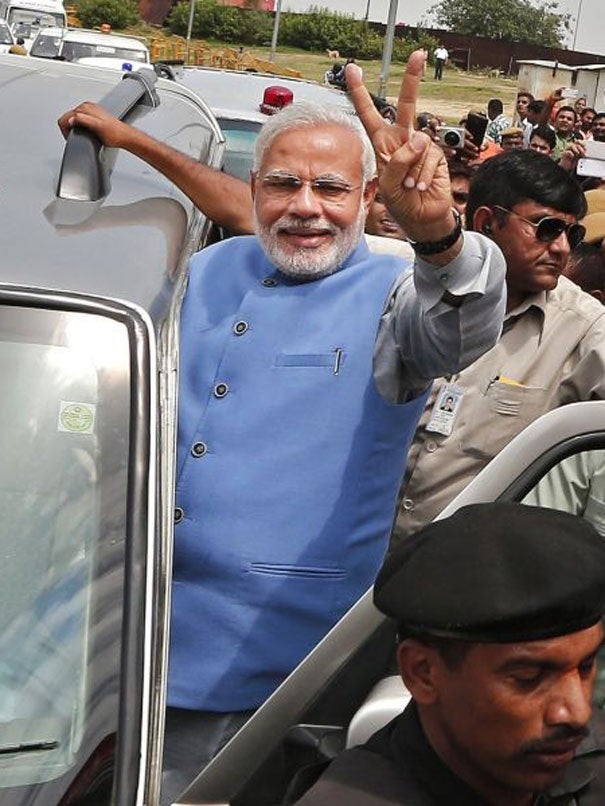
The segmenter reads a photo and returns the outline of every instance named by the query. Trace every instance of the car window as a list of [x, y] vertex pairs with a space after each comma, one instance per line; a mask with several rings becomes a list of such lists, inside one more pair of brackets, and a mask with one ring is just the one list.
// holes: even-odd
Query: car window
[[523, 503], [558, 509], [586, 518], [604, 538], [605, 536], [605, 450], [596, 449], [589, 451], [584, 451], [565, 458], [548, 471], [524, 498]]
[[[47, 13], [32, 9], [20, 9], [16, 8], [9, 11], [8, 21], [10, 25], [16, 25], [15, 31], [17, 35], [17, 27], [19, 23], [38, 28], [53, 26], [61, 27], [64, 22], [64, 16], [60, 14]], [[24, 35], [20, 32], [19, 35]]]
[[[561, 510], [582, 517], [591, 523], [605, 540], [605, 450], [596, 448], [593, 450], [581, 451], [563, 459], [553, 466], [538, 482], [523, 499], [522, 503]], [[595, 701], [601, 708], [605, 703], [605, 648], [600, 653], [597, 685], [595, 691]]]
[[35, 39], [30, 51], [30, 55], [38, 57], [42, 57], [53, 58], [58, 55], [61, 42], [61, 37], [45, 35], [41, 33]]
[[123, 47], [116, 47], [102, 43], [88, 42], [76, 42], [63, 40], [63, 45], [60, 51], [65, 60], [70, 61], [76, 61], [83, 58], [100, 57], [107, 57], [131, 61], [148, 62], [146, 51]]
[[13, 40], [8, 26], [4, 25], [0, 25], [0, 44], [12, 44]]
[[0, 308], [0, 372], [3, 378], [3, 393], [0, 399], [0, 712], [2, 751], [0, 758], [0, 804], [34, 802], [33, 788], [69, 780], [117, 729], [122, 584], [124, 578], [129, 422], [130, 365], [128, 335], [124, 325], [104, 317], [81, 313], [4, 306]]
[[224, 170], [229, 174], [248, 182], [250, 178], [250, 173], [252, 166], [255, 144], [262, 124], [251, 121], [241, 121], [223, 118], [217, 118], [226, 140], [226, 147], [224, 165]]

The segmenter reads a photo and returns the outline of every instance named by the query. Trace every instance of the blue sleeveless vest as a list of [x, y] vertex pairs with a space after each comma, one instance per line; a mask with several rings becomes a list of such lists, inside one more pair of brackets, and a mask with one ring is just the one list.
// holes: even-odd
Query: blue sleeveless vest
[[404, 405], [387, 404], [375, 389], [372, 367], [375, 338], [385, 299], [402, 267], [400, 258], [371, 255], [364, 241], [335, 275], [301, 284], [275, 271], [253, 237], [232, 239], [202, 252], [192, 258], [190, 281], [182, 311], [178, 464], [169, 695], [170, 706], [199, 710], [238, 711], [257, 707], [372, 583], [385, 551], [408, 447], [427, 394]]

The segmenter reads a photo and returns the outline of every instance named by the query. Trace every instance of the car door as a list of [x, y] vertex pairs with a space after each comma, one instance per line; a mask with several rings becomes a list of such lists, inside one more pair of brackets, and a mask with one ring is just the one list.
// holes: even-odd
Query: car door
[[153, 332], [148, 319], [128, 306], [36, 291], [0, 290], [0, 369], [4, 379], [0, 407], [0, 606], [0, 804], [106, 802], [113, 790], [115, 803], [138, 803], [145, 771], [140, 762], [149, 707], [149, 682], [144, 670], [150, 663], [150, 624], [147, 599], [155, 551], [155, 432]]
[[154, 76], [124, 80], [114, 72], [46, 60], [0, 57], [0, 102], [5, 111], [2, 186], [0, 197], [0, 370], [3, 374], [0, 413], [0, 806], [157, 806], [161, 763], [173, 508], [179, 316], [190, 254], [205, 243], [210, 223], [169, 181], [129, 153], [110, 154], [89, 136], [75, 133], [66, 147], [55, 122], [64, 111], [89, 98], [134, 115], [138, 127], [204, 164], [220, 168], [224, 141], [216, 121], [199, 98], [173, 82], [154, 82]]
[[[345, 746], [348, 725], [368, 695], [385, 676], [395, 673], [393, 662], [395, 641], [394, 628], [373, 606], [369, 590], [298, 667], [204, 771], [178, 801], [183, 804], [213, 804], [217, 806], [264, 806], [281, 803], [295, 774], [306, 765], [331, 758]], [[444, 518], [466, 504], [498, 500], [522, 501], [528, 505], [542, 504], [585, 515], [597, 525], [602, 522], [605, 503], [605, 485], [600, 485], [605, 472], [605, 401], [568, 405], [544, 415], [513, 440], [439, 516]], [[605, 683], [602, 674], [597, 689], [597, 701], [604, 699]]]

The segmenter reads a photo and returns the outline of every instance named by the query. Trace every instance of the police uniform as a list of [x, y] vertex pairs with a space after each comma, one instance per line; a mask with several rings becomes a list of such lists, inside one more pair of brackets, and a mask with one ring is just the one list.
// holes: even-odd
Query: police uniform
[[[402, 804], [409, 806], [485, 806], [485, 801], [443, 764], [426, 739], [418, 718], [416, 707], [413, 701], [403, 713], [372, 737], [365, 745], [346, 752], [337, 758], [314, 786], [297, 802], [295, 806], [393, 806]], [[590, 727], [590, 734], [578, 747], [574, 761], [570, 764], [561, 783], [549, 792], [537, 796], [534, 806], [603, 806], [605, 802], [605, 714], [599, 711], [594, 714]]]
[[[567, 513], [516, 504], [500, 503], [464, 507], [450, 518], [432, 523], [387, 556], [376, 582], [374, 597], [379, 609], [396, 619], [401, 637], [438, 637], [473, 643], [511, 643], [553, 638], [584, 630], [598, 623], [605, 607], [605, 543], [589, 523]], [[422, 727], [414, 700], [403, 712], [366, 743], [339, 756], [299, 801], [296, 806], [395, 806], [485, 806], [485, 799], [447, 767], [429, 743]], [[535, 794], [534, 806], [602, 806], [605, 802], [605, 713], [593, 713], [588, 736], [581, 742], [561, 781], [549, 791]]]

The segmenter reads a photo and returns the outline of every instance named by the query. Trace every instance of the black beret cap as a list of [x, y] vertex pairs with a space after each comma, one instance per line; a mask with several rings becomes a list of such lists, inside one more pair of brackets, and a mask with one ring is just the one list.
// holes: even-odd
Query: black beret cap
[[374, 601], [379, 610], [397, 620], [401, 636], [434, 636], [481, 643], [500, 643], [546, 639], [586, 629], [599, 621], [605, 608], [605, 541], [588, 522], [579, 517], [555, 510], [510, 503], [496, 503], [464, 506], [451, 517], [432, 522], [393, 550], [384, 561], [374, 586]]

